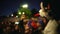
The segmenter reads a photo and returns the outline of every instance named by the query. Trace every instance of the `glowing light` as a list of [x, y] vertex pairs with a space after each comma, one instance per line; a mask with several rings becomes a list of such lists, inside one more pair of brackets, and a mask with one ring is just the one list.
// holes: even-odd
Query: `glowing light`
[[19, 16], [21, 13], [22, 12], [19, 12]]
[[25, 14], [25, 12], [21, 13], [24, 14]]
[[19, 24], [19, 22], [15, 22], [15, 24]]
[[10, 15], [13, 16], [13, 14]]
[[21, 6], [24, 8], [28, 8], [28, 6], [29, 5], [25, 4]]
[[16, 17], [18, 17], [17, 15]]

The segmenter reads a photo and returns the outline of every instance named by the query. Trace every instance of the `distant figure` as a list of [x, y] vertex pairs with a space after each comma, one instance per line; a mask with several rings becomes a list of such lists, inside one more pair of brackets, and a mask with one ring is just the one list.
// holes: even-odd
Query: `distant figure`
[[24, 14], [20, 16], [22, 17], [20, 19], [19, 23], [20, 21], [19, 25], [21, 33], [21, 34], [25, 34], [24, 22], [24, 19], [26, 19], [26, 15]]
[[[39, 10], [39, 13], [41, 17], [46, 17], [49, 20], [43, 32], [43, 34], [58, 34], [58, 32], [57, 32], [57, 28], [59, 26], [59, 22], [58, 22], [59, 20], [56, 19], [57, 17], [55, 17], [56, 16], [55, 13], [53, 12], [53, 10], [55, 11], [55, 9], [52, 8], [50, 8], [53, 9], [52, 12], [51, 11], [49, 11], [50, 9], [48, 10], [48, 8], [47, 8], [48, 6], [44, 6], [44, 4], [43, 4], [44, 2], [41, 2], [40, 7], [42, 8]], [[48, 4], [47, 4], [48, 5]], [[56, 8], [56, 7], [55, 7]], [[47, 10], [48, 10], [48, 11]], [[57, 11], [57, 10], [56, 10]]]

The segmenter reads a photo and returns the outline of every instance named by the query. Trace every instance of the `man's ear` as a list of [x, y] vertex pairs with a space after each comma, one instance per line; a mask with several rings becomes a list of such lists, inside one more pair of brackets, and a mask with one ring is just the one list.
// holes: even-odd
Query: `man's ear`
[[40, 5], [41, 9], [45, 8], [43, 6], [43, 2], [41, 2]]

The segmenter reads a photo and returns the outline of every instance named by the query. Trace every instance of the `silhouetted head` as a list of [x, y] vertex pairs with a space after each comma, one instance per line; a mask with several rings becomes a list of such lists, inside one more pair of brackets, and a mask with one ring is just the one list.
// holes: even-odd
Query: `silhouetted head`
[[40, 16], [44, 17], [48, 17], [48, 16], [53, 18], [54, 19], [59, 20], [60, 18], [59, 13], [60, 15], [60, 1], [58, 0], [44, 0], [44, 1], [40, 3], [40, 6], [41, 8], [39, 12], [40, 14]]

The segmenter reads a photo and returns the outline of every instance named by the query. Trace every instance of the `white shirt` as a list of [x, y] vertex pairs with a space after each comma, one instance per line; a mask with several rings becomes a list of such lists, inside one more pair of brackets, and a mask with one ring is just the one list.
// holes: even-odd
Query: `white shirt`
[[44, 30], [44, 34], [57, 34], [56, 30], [57, 30], [58, 25], [56, 21], [57, 20], [49, 20], [48, 24], [47, 25]]

